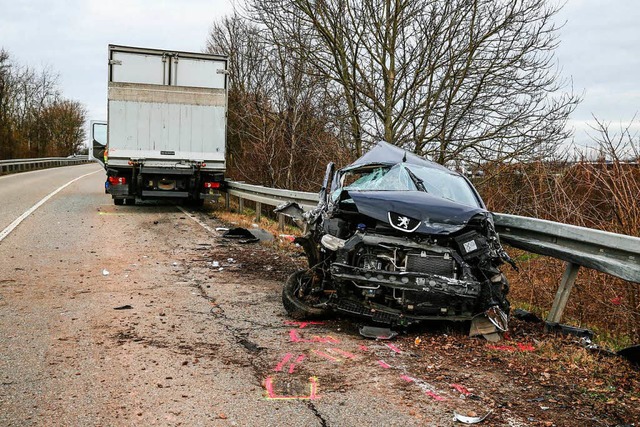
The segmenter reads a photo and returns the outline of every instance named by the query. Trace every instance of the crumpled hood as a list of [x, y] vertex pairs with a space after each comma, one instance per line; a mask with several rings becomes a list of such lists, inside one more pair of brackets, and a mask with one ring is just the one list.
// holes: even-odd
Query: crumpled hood
[[429, 234], [449, 234], [460, 230], [466, 226], [471, 218], [479, 214], [490, 215], [485, 209], [465, 205], [434, 196], [428, 193], [419, 191], [352, 191], [347, 192], [360, 213], [386, 223], [399, 230], [409, 232], [409, 230], [402, 230], [395, 224], [391, 224], [390, 220], [398, 215], [421, 221], [415, 230], [416, 233]]

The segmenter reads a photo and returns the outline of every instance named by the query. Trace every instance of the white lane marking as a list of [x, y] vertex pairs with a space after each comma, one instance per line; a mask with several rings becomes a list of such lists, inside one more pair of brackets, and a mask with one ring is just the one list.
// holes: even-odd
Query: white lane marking
[[85, 177], [96, 173], [102, 170], [98, 170], [93, 172], [88, 173], [74, 179], [63, 185], [51, 193], [46, 196], [34, 205], [28, 210], [15, 220], [0, 233], [0, 242], [6, 237], [24, 220], [31, 214], [52, 197], [65, 188], [75, 182]]
[[219, 236], [219, 233], [217, 232], [206, 224], [201, 221], [193, 214], [189, 212], [180, 206], [176, 206], [177, 208], [197, 223], [207, 231], [210, 233], [215, 236]]

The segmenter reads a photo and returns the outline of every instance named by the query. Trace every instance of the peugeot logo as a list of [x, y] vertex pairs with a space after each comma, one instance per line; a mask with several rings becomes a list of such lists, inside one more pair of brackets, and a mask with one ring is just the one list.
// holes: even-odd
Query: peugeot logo
[[401, 231], [410, 233], [416, 230], [420, 225], [420, 221], [404, 215], [399, 214], [392, 212], [388, 212], [389, 224], [394, 228]]
[[399, 217], [398, 220], [398, 227], [401, 227], [405, 229], [408, 229], [409, 225], [409, 218], [407, 217]]

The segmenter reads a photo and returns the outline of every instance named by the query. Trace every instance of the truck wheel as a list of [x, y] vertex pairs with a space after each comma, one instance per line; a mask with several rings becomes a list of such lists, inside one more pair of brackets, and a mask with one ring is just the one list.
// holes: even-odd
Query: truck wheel
[[299, 320], [316, 318], [326, 316], [328, 309], [315, 307], [309, 304], [319, 303], [318, 298], [307, 294], [311, 291], [313, 278], [313, 273], [306, 269], [300, 270], [292, 274], [287, 280], [283, 288], [282, 296], [283, 304], [286, 310], [291, 317]]
[[113, 199], [114, 205], [123, 205], [124, 203], [124, 199], [113, 198], [115, 199]]
[[135, 205], [136, 203], [136, 199], [134, 198], [129, 198], [131, 199], [126, 199], [126, 204], [129, 205]]

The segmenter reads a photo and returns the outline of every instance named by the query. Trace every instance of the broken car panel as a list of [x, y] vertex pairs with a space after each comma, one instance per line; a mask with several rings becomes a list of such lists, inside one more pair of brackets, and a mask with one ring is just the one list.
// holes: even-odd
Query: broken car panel
[[293, 273], [283, 289], [283, 304], [293, 318], [320, 316], [330, 310], [362, 316], [384, 324], [406, 325], [424, 320], [471, 320], [481, 316], [498, 330], [505, 330], [510, 305], [506, 298], [509, 286], [499, 267], [510, 260], [500, 244], [492, 218], [474, 187], [465, 177], [385, 142], [379, 142], [374, 148], [352, 164], [334, 173], [332, 164], [328, 165], [317, 208], [304, 213], [296, 204], [286, 204], [276, 209], [304, 224], [304, 236], [295, 240], [304, 248], [310, 268]]

